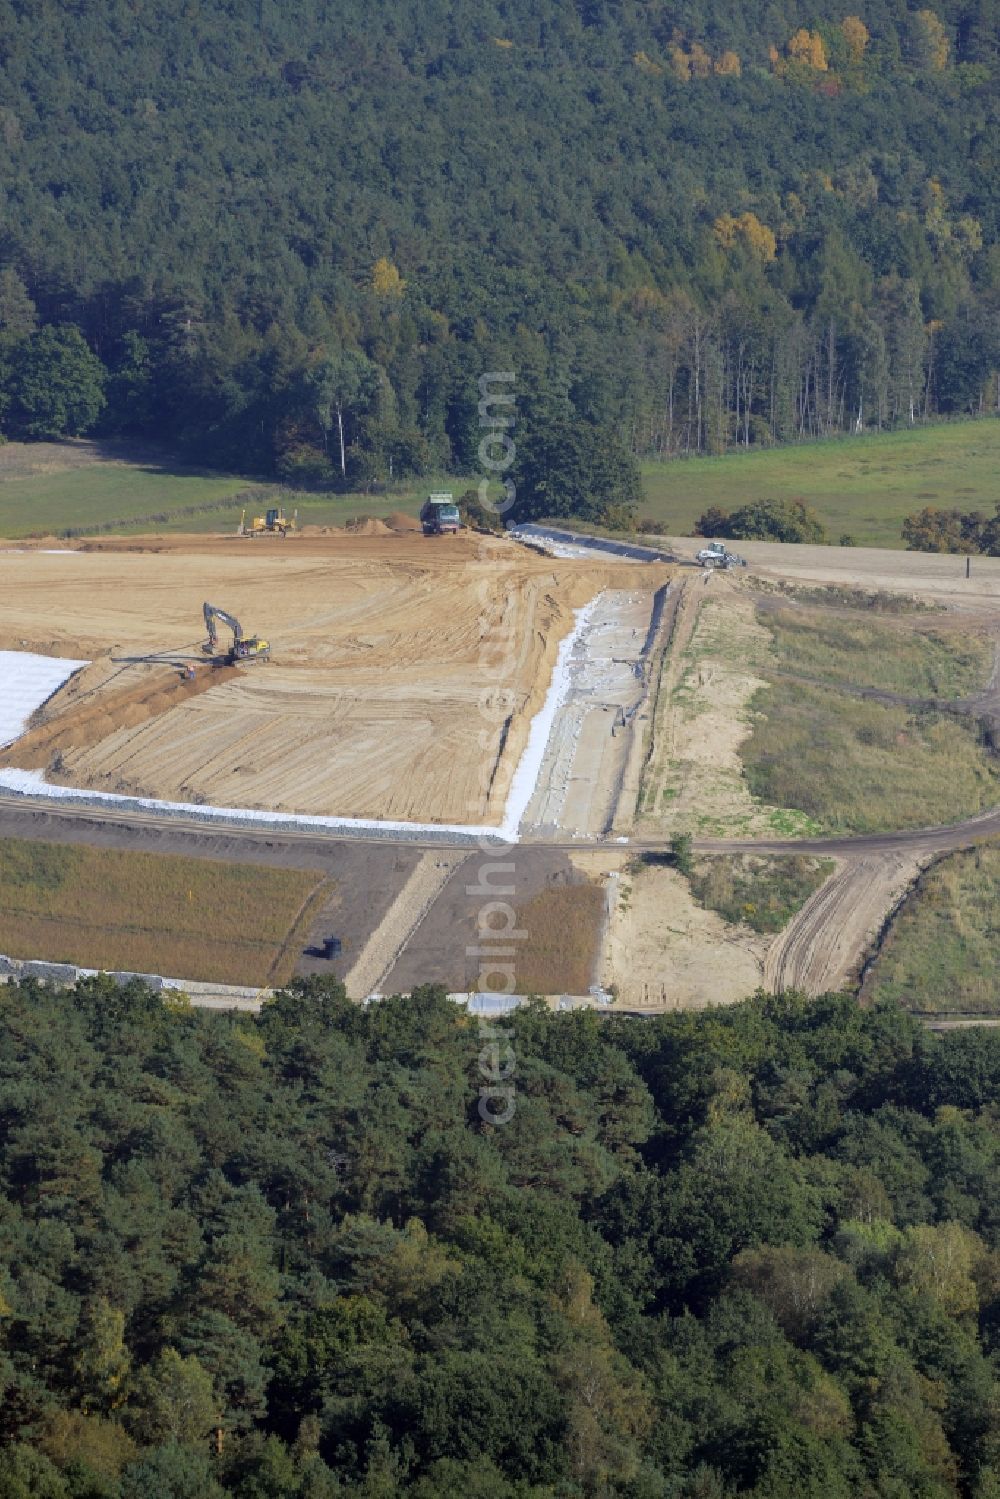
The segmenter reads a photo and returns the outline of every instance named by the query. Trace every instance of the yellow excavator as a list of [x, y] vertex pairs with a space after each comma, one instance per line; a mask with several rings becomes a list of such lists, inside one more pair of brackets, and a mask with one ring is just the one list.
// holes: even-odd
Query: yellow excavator
[[281, 507], [272, 507], [262, 516], [255, 516], [248, 523], [246, 509], [242, 511], [238, 532], [239, 536], [279, 535], [284, 538], [289, 532], [294, 533], [297, 528], [297, 509], [289, 518]]
[[202, 608], [209, 639], [201, 648], [205, 654], [214, 656], [218, 642], [217, 620], [228, 626], [233, 634], [233, 644], [224, 657], [225, 663], [230, 665], [245, 661], [267, 661], [270, 656], [270, 643], [255, 636], [245, 637], [240, 623], [233, 615], [205, 601]]

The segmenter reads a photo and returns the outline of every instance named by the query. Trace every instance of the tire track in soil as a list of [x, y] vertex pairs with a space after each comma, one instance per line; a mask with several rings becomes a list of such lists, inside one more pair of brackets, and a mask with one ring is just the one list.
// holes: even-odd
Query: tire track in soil
[[[842, 865], [810, 898], [769, 948], [764, 965], [763, 987], [774, 993], [795, 988], [813, 997], [858, 981], [867, 955], [919, 874], [935, 854], [976, 841], [962, 834], [980, 822], [997, 822], [996, 808], [951, 827], [881, 836], [896, 846], [878, 848], [879, 839], [857, 838], [853, 852], [845, 839], [838, 849], [823, 850], [823, 840], [795, 840], [796, 852], [836, 852]], [[991, 749], [995, 747], [1000, 725], [1000, 642], [994, 638], [994, 659], [988, 684], [979, 692], [957, 700], [923, 699], [880, 689], [815, 682], [855, 696], [903, 706], [978, 716]], [[928, 832], [937, 846], [928, 846]], [[795, 673], [776, 673], [795, 679]]]
[[869, 948], [931, 854], [928, 850], [848, 858], [805, 903], [768, 950], [764, 967], [764, 987], [775, 994], [794, 988], [812, 996], [840, 989], [856, 980]]

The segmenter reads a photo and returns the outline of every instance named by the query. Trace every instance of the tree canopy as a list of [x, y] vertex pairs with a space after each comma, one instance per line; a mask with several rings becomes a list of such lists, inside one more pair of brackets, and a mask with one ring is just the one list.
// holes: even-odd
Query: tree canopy
[[998, 1223], [1000, 1036], [987, 1030], [934, 1036], [897, 1010], [861, 1011], [850, 997], [755, 999], [727, 1010], [638, 1021], [524, 1008], [505, 1021], [503, 1046], [514, 1054], [515, 1112], [502, 1127], [480, 1117], [480, 1025], [433, 987], [360, 1009], [329, 981], [298, 981], [255, 1016], [209, 1014], [97, 977], [61, 994], [29, 982], [6, 989], [0, 1012], [0, 1496], [4, 1499], [210, 1499], [325, 1499], [336, 1494], [442, 1496], [753, 1496], [762, 1499], [988, 1496], [997, 1486], [1000, 1227]]
[[[70, 10], [56, 0], [0, 0], [0, 138], [4, 200], [0, 288], [0, 423], [6, 433], [87, 429], [157, 437], [209, 462], [330, 482], [366, 482], [437, 466], [477, 473], [477, 381], [486, 371], [514, 369], [520, 419], [548, 400], [562, 418], [610, 428], [633, 454], [688, 454], [917, 421], [934, 413], [996, 411], [1000, 355], [995, 14], [982, 0], [941, 0], [933, 10], [889, 0], [851, 14], [825, 0], [810, 5], [514, 0], [501, 6], [430, 0], [418, 8], [341, 4], [97, 0]], [[43, 410], [18, 405], [17, 384], [53, 350], [16, 351], [66, 324], [76, 327], [106, 372], [104, 408]]]
[[964, 512], [957, 508], [945, 509], [928, 506], [905, 519], [902, 528], [902, 537], [909, 550], [951, 553], [978, 553], [993, 556], [1000, 555], [1000, 504], [996, 514], [989, 518], [979, 511]]
[[695, 527], [696, 536], [820, 544], [826, 541], [825, 529], [813, 510], [801, 500], [787, 501], [766, 500], [741, 506], [730, 513], [712, 505], [698, 520]]

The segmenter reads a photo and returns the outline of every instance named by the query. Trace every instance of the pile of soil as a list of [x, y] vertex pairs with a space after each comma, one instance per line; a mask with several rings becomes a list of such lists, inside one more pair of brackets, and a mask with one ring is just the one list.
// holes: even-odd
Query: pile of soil
[[394, 534], [389, 526], [377, 519], [369, 517], [363, 520], [357, 520], [348, 523], [345, 529], [352, 534], [368, 536], [377, 535], [389, 535]]
[[392, 531], [398, 533], [407, 533], [421, 531], [420, 521], [415, 517], [398, 511], [390, 514], [384, 518], [384, 524]]

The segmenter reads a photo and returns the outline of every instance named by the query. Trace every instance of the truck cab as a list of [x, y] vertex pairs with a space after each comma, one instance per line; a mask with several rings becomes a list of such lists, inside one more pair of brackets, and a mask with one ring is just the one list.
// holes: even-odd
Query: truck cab
[[420, 511], [420, 519], [424, 535], [454, 534], [460, 530], [460, 515], [451, 493], [439, 493], [430, 495]]

